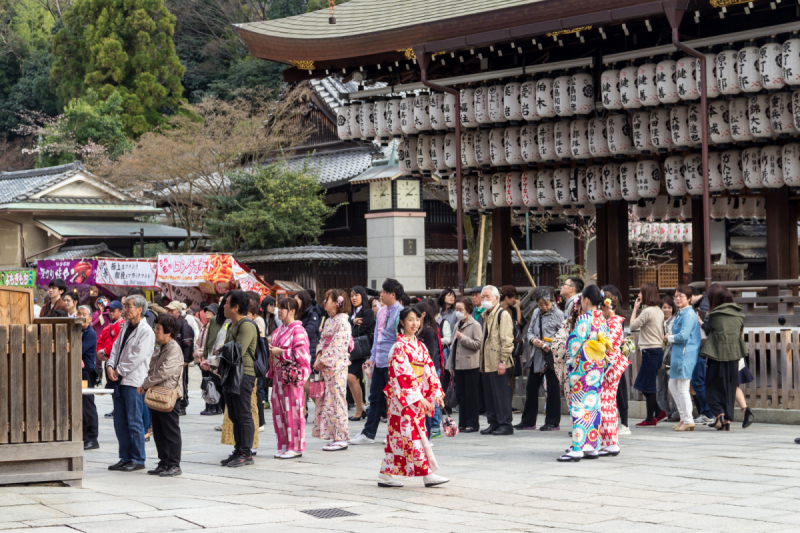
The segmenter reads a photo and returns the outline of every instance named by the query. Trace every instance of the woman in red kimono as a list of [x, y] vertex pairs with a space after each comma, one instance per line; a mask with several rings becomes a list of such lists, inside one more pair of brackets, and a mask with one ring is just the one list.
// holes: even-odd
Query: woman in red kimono
[[444, 407], [442, 389], [433, 364], [424, 344], [416, 338], [415, 333], [419, 329], [421, 313], [415, 307], [405, 307], [399, 315], [397, 342], [393, 345], [389, 357], [389, 379], [384, 391], [388, 400], [388, 432], [385, 458], [381, 466], [378, 483], [379, 487], [403, 487], [402, 483], [391, 476], [422, 477], [426, 488], [450, 481], [433, 473], [437, 467], [425, 430], [425, 415], [432, 416], [435, 404]]
[[602, 383], [601, 402], [601, 409], [602, 421], [600, 431], [600, 450], [597, 454], [601, 457], [615, 456], [620, 453], [618, 434], [617, 399], [617, 390], [622, 376], [630, 364], [629, 360], [622, 352], [620, 347], [624, 339], [624, 332], [623, 327], [624, 317], [616, 314], [619, 302], [616, 296], [607, 291], [603, 294], [605, 298], [600, 307], [609, 328], [610, 338], [613, 349], [607, 352], [608, 362]]

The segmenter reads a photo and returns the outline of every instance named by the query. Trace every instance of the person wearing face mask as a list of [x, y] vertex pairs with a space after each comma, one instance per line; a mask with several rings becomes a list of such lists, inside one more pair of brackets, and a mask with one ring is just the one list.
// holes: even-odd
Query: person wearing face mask
[[482, 331], [480, 324], [472, 317], [473, 306], [471, 297], [464, 297], [456, 300], [454, 307], [455, 327], [455, 332], [452, 336], [450, 354], [446, 364], [446, 369], [453, 375], [459, 408], [458, 417], [458, 427], [461, 432], [468, 433], [476, 432], [480, 430], [479, 413], [479, 390], [478, 386], [480, 378], [479, 366]]
[[483, 335], [480, 361], [488, 427], [480, 432], [483, 436], [491, 434], [500, 436], [513, 434], [511, 397], [509, 391], [507, 371], [513, 370], [513, 347], [514, 343], [513, 322], [511, 315], [499, 305], [500, 294], [496, 287], [490, 285], [483, 287], [481, 294], [481, 305], [486, 310], [483, 316]]

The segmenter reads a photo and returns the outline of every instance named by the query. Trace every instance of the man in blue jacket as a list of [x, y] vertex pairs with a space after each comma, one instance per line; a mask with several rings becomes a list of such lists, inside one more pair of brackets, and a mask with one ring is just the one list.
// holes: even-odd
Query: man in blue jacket
[[[92, 318], [92, 312], [90, 307], [85, 305], [78, 308], [77, 315], [84, 320], [82, 334], [82, 380], [87, 381], [87, 388], [94, 388], [95, 374], [95, 359], [97, 347], [97, 334], [91, 326]], [[98, 449], [98, 415], [93, 394], [82, 395], [82, 408], [83, 430], [84, 450]]]

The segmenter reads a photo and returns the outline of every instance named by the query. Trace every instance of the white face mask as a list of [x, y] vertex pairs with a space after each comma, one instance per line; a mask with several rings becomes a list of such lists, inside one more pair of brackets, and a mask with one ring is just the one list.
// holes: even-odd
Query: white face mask
[[482, 300], [481, 304], [482, 308], [486, 309], [487, 311], [492, 309], [493, 305], [494, 305], [492, 301], [493, 300]]
[[464, 313], [459, 311], [455, 311], [455, 315], [458, 320], [464, 320], [462, 319], [466, 316], [465, 315]]

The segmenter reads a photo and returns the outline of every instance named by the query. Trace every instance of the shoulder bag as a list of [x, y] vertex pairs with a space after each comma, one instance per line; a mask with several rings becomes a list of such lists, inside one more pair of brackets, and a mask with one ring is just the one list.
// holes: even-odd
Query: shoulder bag
[[[302, 381], [302, 368], [300, 364], [296, 359], [290, 345], [286, 347], [281, 347], [284, 351], [289, 350], [292, 356], [292, 361], [284, 361], [279, 364], [281, 374], [280, 381], [285, 385], [289, 385], [298, 386]], [[288, 332], [292, 335], [294, 333]]]
[[[178, 391], [177, 387], [171, 389], [158, 385], [147, 389], [144, 400], [147, 407], [159, 412], [170, 412], [174, 409], [178, 396]], [[183, 369], [181, 369], [181, 374], [178, 378], [179, 383], [182, 378]]]

